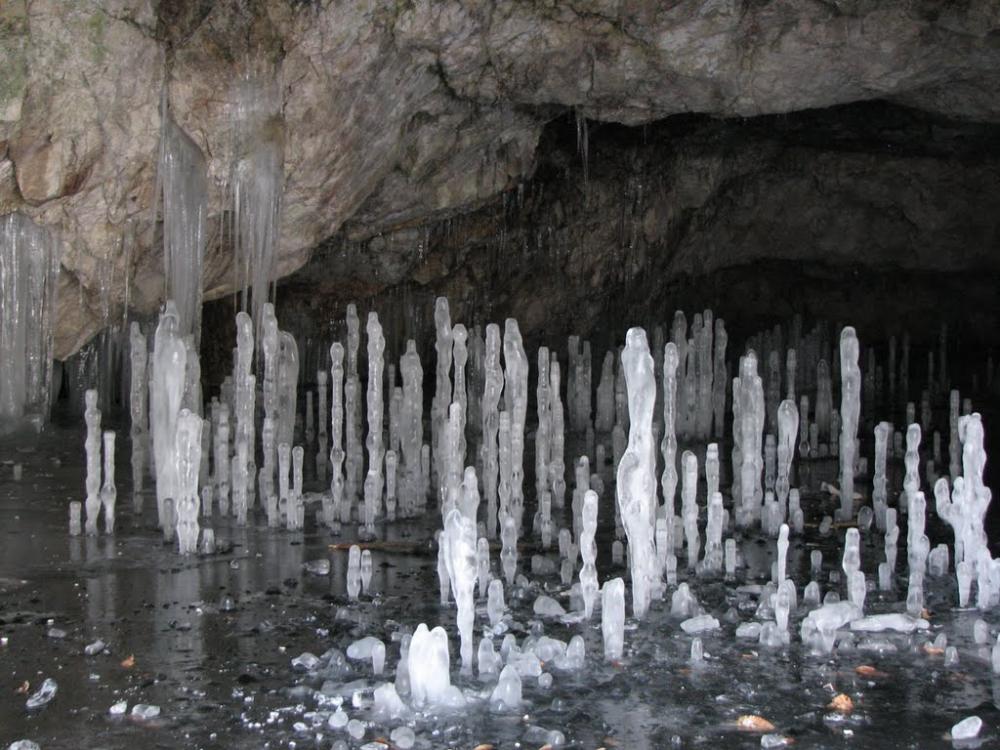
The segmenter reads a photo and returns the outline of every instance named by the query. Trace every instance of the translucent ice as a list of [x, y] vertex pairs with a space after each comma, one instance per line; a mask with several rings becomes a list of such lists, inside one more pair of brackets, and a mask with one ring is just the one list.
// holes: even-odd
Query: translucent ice
[[631, 569], [633, 612], [636, 617], [643, 617], [649, 605], [652, 585], [657, 577], [654, 532], [656, 496], [655, 461], [652, 427], [653, 410], [656, 390], [653, 375], [653, 361], [648, 348], [645, 331], [640, 328], [630, 328], [626, 336], [626, 345], [622, 355], [622, 365], [627, 383], [630, 425], [628, 446], [617, 470], [617, 491], [618, 507], [629, 540]]
[[951, 737], [953, 741], [957, 741], [970, 740], [978, 737], [982, 727], [982, 720], [977, 716], [973, 715], [968, 717], [957, 723], [951, 729]]
[[500, 704], [503, 709], [517, 709], [522, 701], [522, 684], [520, 675], [511, 665], [507, 665], [501, 670], [499, 678], [490, 698], [490, 703], [494, 705]]
[[839, 445], [840, 453], [840, 492], [841, 504], [840, 513], [842, 520], [849, 520], [853, 515], [855, 457], [855, 449], [860, 411], [861, 387], [861, 373], [858, 365], [859, 345], [854, 329], [849, 326], [842, 330], [840, 340], [841, 386], [841, 428]]
[[620, 577], [605, 582], [602, 591], [602, 629], [605, 658], [609, 660], [620, 659], [623, 653], [625, 608], [624, 599], [624, 582]]
[[708, 614], [703, 614], [689, 618], [681, 622], [680, 627], [686, 633], [691, 634], [695, 634], [713, 631], [719, 629], [720, 625], [719, 621], [714, 617]]
[[476, 530], [474, 520], [463, 515], [459, 509], [452, 509], [445, 520], [445, 526], [441, 541], [445, 549], [447, 569], [451, 585], [451, 591], [457, 605], [457, 623], [460, 635], [460, 649], [463, 672], [471, 674], [473, 663], [473, 650], [474, 592], [476, 581]]
[[26, 709], [33, 710], [43, 707], [54, 699], [58, 691], [58, 685], [54, 679], [50, 678], [46, 678], [35, 692], [26, 700]]
[[460, 691], [451, 685], [448, 640], [447, 634], [443, 628], [439, 626], [430, 631], [422, 622], [413, 633], [407, 657], [407, 666], [410, 679], [410, 691], [412, 703], [416, 707], [450, 707], [457, 708], [465, 705], [465, 700]]

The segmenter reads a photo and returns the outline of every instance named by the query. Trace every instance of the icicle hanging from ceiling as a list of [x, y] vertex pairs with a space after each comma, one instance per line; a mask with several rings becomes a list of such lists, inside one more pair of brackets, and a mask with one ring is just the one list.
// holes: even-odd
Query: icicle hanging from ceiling
[[179, 331], [181, 335], [193, 334], [197, 343], [200, 339], [204, 253], [206, 241], [206, 227], [208, 192], [207, 167], [206, 159], [198, 146], [174, 121], [168, 112], [165, 97], [162, 107], [162, 124], [159, 155], [158, 190], [162, 198], [164, 265], [166, 284], [166, 298], [175, 301], [180, 320]]
[[274, 280], [279, 232], [283, 189], [284, 125], [282, 117], [280, 90], [275, 76], [246, 75], [233, 86], [232, 111], [234, 147], [229, 180], [230, 225], [228, 229], [233, 242], [237, 288], [241, 290], [240, 309], [251, 314], [255, 332], [261, 331], [263, 305], [271, 299], [270, 286]]
[[26, 417], [39, 425], [48, 417], [52, 376], [52, 320], [55, 306], [60, 256], [59, 244], [47, 228], [39, 226], [23, 214], [14, 213], [0, 217], [0, 433], [13, 429]]

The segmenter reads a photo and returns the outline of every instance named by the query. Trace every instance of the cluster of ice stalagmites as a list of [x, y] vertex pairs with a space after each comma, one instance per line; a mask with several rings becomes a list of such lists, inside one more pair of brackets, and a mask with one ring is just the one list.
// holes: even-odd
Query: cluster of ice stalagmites
[[[701, 602], [700, 581], [736, 580], [742, 565], [773, 566], [770, 580], [741, 590], [758, 596], [756, 616], [735, 631], [767, 648], [784, 648], [796, 633], [808, 649], [825, 652], [877, 629], [920, 630], [929, 580], [951, 572], [948, 549], [930, 549], [921, 468], [929, 483], [931, 432], [908, 420], [905, 436], [869, 413], [867, 369], [862, 389], [858, 337], [845, 328], [833, 373], [826, 364], [831, 348], [799, 333], [771, 333], [741, 358], [735, 379], [727, 379], [725, 328], [709, 313], [695, 316], [690, 331], [681, 315], [670, 338], [651, 352], [643, 329], [629, 329], [620, 358], [606, 356], [596, 391], [596, 420], [591, 422], [590, 354], [587, 342], [571, 341], [568, 367], [545, 345], [536, 350], [535, 433], [527, 423], [529, 358], [515, 320], [481, 329], [452, 322], [446, 300], [436, 305], [437, 361], [431, 447], [423, 443], [423, 371], [416, 340], [408, 340], [399, 362], [400, 388], [379, 319], [367, 316], [367, 378], [359, 377], [360, 322], [355, 308], [348, 309], [346, 343], [334, 342], [319, 380], [319, 431], [305, 429], [306, 442], [319, 437], [321, 461], [331, 480], [314, 475], [325, 492], [306, 495], [306, 453], [297, 442], [298, 346], [266, 306], [261, 337], [263, 420], [255, 436], [256, 387], [251, 319], [239, 316], [233, 376], [212, 408], [214, 488], [207, 491], [225, 513], [231, 501], [237, 524], [251, 522], [254, 457], [263, 456], [259, 485], [270, 525], [302, 530], [309, 501], [322, 500], [321, 522], [333, 529], [356, 520], [363, 536], [381, 536], [380, 521], [421, 515], [429, 494], [440, 522], [438, 572], [442, 603], [454, 601], [462, 675], [478, 670], [496, 685], [478, 698], [509, 709], [531, 695], [525, 676], [543, 678], [543, 664], [578, 665], [582, 651], [533, 631], [523, 647], [504, 636], [520, 603], [533, 600], [536, 622], [555, 617], [568, 626], [600, 612], [606, 657], [618, 661], [626, 656], [626, 588], [631, 585], [632, 615], [641, 617], [667, 595], [678, 629], [691, 636], [692, 664], [711, 665], [709, 633], [730, 626]], [[199, 487], [209, 466], [205, 422], [184, 408], [190, 395], [190, 348], [174, 329], [168, 304], [157, 333], [150, 403], [154, 433], [173, 412], [172, 477], [163, 511], [183, 553], [197, 550]], [[959, 604], [988, 608], [1000, 601], [1000, 576], [986, 546], [983, 520], [990, 495], [982, 481], [984, 458], [981, 419], [956, 401], [954, 434], [963, 472], [934, 483], [938, 514], [954, 527]], [[403, 646], [392, 695], [381, 685], [378, 702], [394, 711], [437, 710], [473, 701], [475, 693], [451, 684], [447, 631], [421, 626]], [[855, 525], [844, 533], [840, 576], [820, 581], [821, 562], [802, 589], [793, 546], [818, 502], [807, 483], [809, 459], [838, 455], [841, 522]], [[619, 534], [611, 551], [615, 565], [629, 565], [629, 577], [602, 581], [597, 567], [599, 506], [612, 481]], [[373, 553], [352, 546], [347, 569], [347, 594], [357, 600], [372, 589]], [[856, 435], [875, 436], [871, 504], [852, 487], [866, 473]], [[704, 441], [721, 431], [727, 395], [733, 395], [732, 470], [719, 459], [724, 443]], [[889, 487], [889, 459], [903, 459], [902, 495]], [[539, 594], [532, 577], [557, 575], [562, 587]], [[774, 540], [754, 551], [745, 541], [758, 527]], [[535, 511], [532, 540], [522, 534], [525, 508]], [[379, 649], [362, 643], [351, 651], [375, 660]], [[525, 464], [534, 458], [534, 484], [524, 491]], [[840, 534], [831, 518], [825, 518], [819, 534]], [[572, 470], [569, 509], [565, 507], [567, 459]], [[833, 389], [840, 382], [841, 410], [832, 410]], [[865, 570], [877, 567], [878, 597]], [[731, 506], [720, 485], [732, 479]], [[559, 559], [546, 552], [558, 537]]]

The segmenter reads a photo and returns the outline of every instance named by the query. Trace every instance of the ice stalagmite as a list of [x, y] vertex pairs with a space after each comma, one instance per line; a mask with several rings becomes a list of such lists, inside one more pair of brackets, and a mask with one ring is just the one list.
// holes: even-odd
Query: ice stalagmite
[[229, 440], [230, 432], [229, 407], [225, 404], [220, 404], [218, 410], [218, 425], [214, 432], [215, 436], [214, 450], [215, 466], [214, 482], [215, 486], [215, 495], [218, 499], [220, 511], [224, 516], [228, 513], [230, 497], [231, 483], [230, 448]]
[[202, 268], [206, 241], [206, 229], [208, 202], [207, 162], [203, 153], [191, 138], [176, 124], [166, 108], [166, 98], [164, 93], [161, 115], [162, 119], [157, 184], [162, 193], [163, 239], [163, 252], [167, 299], [175, 301], [178, 316], [177, 330], [180, 335], [193, 335], [197, 341], [200, 337], [203, 275]]
[[[537, 425], [535, 441], [535, 459], [536, 495], [540, 512], [543, 506], [543, 497], [548, 496], [547, 504], [551, 508], [551, 496], [549, 492], [549, 454], [551, 430], [550, 394], [550, 376], [549, 372], [550, 354], [547, 347], [540, 346], [537, 353], [538, 366], [536, 392]], [[541, 513], [539, 513], [538, 531], [541, 529]]]
[[245, 438], [239, 438], [235, 444], [236, 450], [231, 462], [231, 477], [232, 511], [238, 526], [246, 526], [249, 506], [249, 493], [251, 470], [249, 464], [249, 457], [248, 444]]
[[841, 502], [840, 515], [842, 520], [847, 521], [853, 516], [854, 476], [856, 452], [855, 448], [860, 411], [861, 385], [861, 373], [858, 365], [859, 345], [854, 329], [848, 326], [842, 330], [840, 340], [841, 388], [841, 428], [839, 444], [840, 450], [840, 498]]
[[617, 660], [623, 656], [625, 608], [624, 595], [624, 582], [620, 577], [605, 582], [602, 589], [602, 630], [605, 659], [610, 660]]
[[655, 460], [652, 430], [652, 412], [655, 402], [655, 383], [653, 379], [653, 361], [648, 348], [645, 331], [640, 328], [631, 328], [627, 333], [622, 358], [628, 392], [630, 428], [627, 449], [617, 469], [617, 500], [630, 548], [633, 612], [636, 617], [643, 617], [648, 607], [655, 576], [654, 519], [653, 512], [656, 500]]
[[952, 526], [955, 539], [955, 552], [954, 556], [956, 567], [963, 565], [972, 573], [983, 558], [987, 548], [987, 539], [983, 524], [991, 498], [991, 490], [983, 484], [986, 455], [983, 445], [984, 434], [980, 414], [974, 413], [959, 418], [958, 431], [962, 444], [962, 458], [963, 474], [955, 478], [951, 492], [948, 488], [948, 479], [941, 477], [935, 484], [936, 509], [939, 516]]
[[[253, 322], [248, 314], [241, 312], [236, 315], [237, 338], [237, 350], [233, 376], [235, 416], [234, 446], [244, 445], [245, 458], [242, 466], [239, 467], [241, 503], [248, 503], [253, 493], [253, 482], [256, 472], [253, 447], [256, 443], [255, 426], [256, 379], [252, 372], [253, 365], [254, 339]], [[233, 485], [234, 493], [236, 488], [234, 481]]]
[[505, 366], [505, 407], [511, 414], [511, 510], [520, 532], [524, 506], [523, 483], [524, 474], [523, 459], [528, 390], [528, 363], [517, 321], [509, 317], [505, 322], [503, 345]]
[[281, 442], [293, 443], [294, 439], [297, 397], [297, 389], [299, 370], [299, 356], [297, 343], [293, 335], [285, 331], [279, 331], [279, 350], [277, 369], [277, 391], [278, 405], [277, 440]]
[[699, 558], [700, 550], [700, 539], [698, 527], [697, 485], [698, 471], [697, 457], [692, 451], [685, 451], [682, 455], [682, 517], [687, 550], [688, 566], [691, 570], [695, 569]]
[[115, 519], [115, 510], [117, 495], [115, 479], [115, 432], [110, 430], [103, 433], [104, 462], [104, 476], [100, 494], [100, 498], [105, 518], [105, 531], [109, 534], [114, 533]]
[[484, 360], [484, 391], [482, 401], [482, 428], [481, 461], [483, 469], [483, 484], [486, 503], [486, 530], [488, 538], [495, 539], [497, 534], [498, 506], [499, 450], [498, 441], [499, 419], [498, 405], [504, 382], [500, 361], [500, 332], [497, 324], [489, 324], [486, 328], [486, 336]]
[[614, 355], [609, 350], [606, 354], [602, 367], [601, 374], [597, 390], [597, 411], [595, 421], [595, 428], [597, 432], [602, 433], [610, 432], [614, 424]]
[[502, 531], [505, 517], [512, 517], [511, 500], [511, 481], [512, 471], [511, 444], [510, 412], [504, 411], [499, 414], [498, 445], [498, 460], [499, 472], [498, 495], [498, 519]]
[[242, 290], [241, 310], [250, 313], [254, 329], [262, 333], [263, 305], [268, 302], [271, 285], [275, 277], [284, 181], [284, 132], [280, 83], [274, 75], [249, 74], [240, 78], [233, 87], [231, 101], [234, 139], [228, 186], [231, 210], [231, 234], [235, 257], [236, 287]]
[[[264, 413], [264, 420], [262, 428], [263, 467], [260, 479], [260, 489], [265, 501], [274, 494], [274, 477], [277, 467], [276, 454], [278, 422], [278, 371], [279, 349], [279, 330], [272, 303], [263, 304], [260, 335], [263, 360], [262, 402]], [[270, 440], [263, 437], [270, 425]]]
[[678, 351], [674, 342], [668, 342], [664, 347], [663, 370], [663, 418], [664, 430], [661, 446], [664, 468], [661, 480], [665, 515], [668, 524], [672, 527], [674, 514], [674, 500], [678, 479], [676, 463], [677, 446], [676, 431], [676, 415]]
[[[757, 357], [752, 349], [740, 361], [740, 375], [733, 380], [734, 421], [734, 475], [739, 472], [738, 488], [739, 492], [736, 513], [737, 525], [745, 527], [759, 520], [763, 493], [761, 485], [763, 462], [762, 448], [765, 417], [765, 401], [762, 381], [757, 372]], [[735, 460], [738, 456], [739, 462], [737, 466]]]
[[406, 353], [401, 357], [400, 368], [403, 381], [403, 399], [400, 418], [400, 431], [403, 468], [403, 479], [401, 495], [402, 503], [402, 515], [405, 517], [414, 516], [423, 505], [423, 481], [421, 463], [421, 451], [423, 439], [423, 395], [422, 391], [423, 371], [415, 343], [412, 339], [407, 342]]
[[175, 436], [178, 414], [180, 410], [184, 387], [187, 351], [179, 333], [179, 319], [174, 304], [168, 300], [160, 316], [154, 339], [154, 362], [150, 394], [150, 404], [159, 524], [163, 526], [166, 522], [164, 510], [166, 499], [176, 500], [177, 482], [177, 469]]
[[23, 214], [13, 213], [0, 217], [0, 434], [15, 427], [25, 418], [39, 425], [48, 418], [52, 380], [52, 322], [55, 310], [57, 286], [60, 264], [60, 245], [48, 229], [37, 225]]
[[438, 297], [435, 301], [434, 319], [435, 323], [436, 339], [435, 347], [437, 355], [435, 389], [431, 410], [432, 450], [435, 460], [436, 469], [441, 470], [439, 461], [441, 447], [440, 442], [452, 398], [453, 389], [450, 376], [453, 354], [452, 329], [448, 300], [444, 297]]
[[566, 489], [565, 475], [565, 425], [563, 404], [560, 391], [561, 373], [559, 362], [554, 353], [550, 353], [549, 376], [550, 433], [549, 440], [549, 483], [552, 505], [559, 508], [563, 507]]
[[454, 375], [454, 383], [452, 401], [461, 405], [461, 423], [457, 434], [458, 442], [457, 462], [464, 467], [467, 447], [465, 431], [468, 402], [468, 396], [466, 382], [466, 366], [468, 359], [468, 350], [467, 346], [468, 334], [464, 324], [455, 324], [452, 332]]
[[384, 404], [383, 399], [383, 376], [385, 341], [377, 314], [371, 311], [368, 317], [366, 329], [368, 338], [368, 380], [367, 395], [368, 417], [368, 432], [366, 444], [369, 460], [368, 478], [374, 485], [370, 493], [366, 485], [365, 499], [366, 507], [365, 521], [366, 529], [371, 534], [374, 530], [374, 519], [381, 514], [381, 508], [383, 484], [383, 462], [384, 458], [383, 429]]
[[430, 631], [425, 624], [421, 623], [416, 628], [411, 638], [407, 657], [407, 669], [410, 681], [410, 696], [413, 706], [417, 708], [457, 708], [465, 705], [465, 700], [460, 690], [451, 684], [448, 639], [446, 631], [439, 626]]
[[86, 407], [84, 415], [87, 433], [85, 441], [86, 471], [85, 485], [86, 493], [85, 505], [86, 517], [85, 528], [87, 536], [95, 536], [98, 532], [98, 518], [101, 506], [100, 492], [101, 478], [101, 413], [97, 406], [97, 391], [89, 388], [85, 393], [85, 401]]
[[361, 388], [358, 367], [358, 352], [360, 344], [360, 324], [355, 305], [351, 302], [346, 309], [347, 344], [344, 395], [345, 496], [348, 504], [353, 505], [357, 497], [363, 469], [363, 446], [361, 434]]
[[441, 539], [445, 549], [445, 558], [452, 594], [457, 604], [457, 623], [460, 636], [460, 649], [463, 673], [471, 674], [473, 663], [474, 590], [477, 576], [476, 565], [476, 533], [475, 520], [464, 515], [457, 509], [452, 509], [445, 519], [444, 529]]
[[696, 433], [699, 439], [706, 440], [710, 437], [714, 413], [713, 404], [714, 377], [713, 368], [713, 350], [712, 345], [714, 316], [711, 310], [705, 310], [702, 316], [702, 323], [695, 342], [695, 364], [696, 398], [697, 402], [696, 413], [697, 426]]
[[330, 348], [331, 370], [331, 391], [330, 422], [331, 447], [330, 451], [332, 511], [337, 522], [349, 522], [351, 509], [349, 500], [345, 495], [343, 432], [344, 428], [344, 349], [342, 343], [334, 342]]
[[596, 557], [597, 551], [595, 541], [598, 507], [598, 494], [592, 490], [587, 490], [584, 496], [582, 512], [582, 529], [579, 542], [583, 564], [580, 574], [580, 585], [581, 593], [584, 603], [585, 615], [588, 619], [591, 617], [598, 590], [598, 584], [596, 566]]
[[129, 401], [131, 424], [133, 494], [137, 495], [142, 492], [146, 461], [145, 449], [148, 438], [149, 411], [148, 404], [148, 352], [146, 338], [142, 333], [138, 323], [133, 321], [130, 326], [130, 386]]
[[722, 570], [724, 561], [724, 552], [722, 538], [724, 520], [723, 495], [717, 491], [710, 491], [709, 495], [707, 517], [705, 555], [702, 568], [707, 572], [717, 572]]
[[793, 399], [785, 399], [778, 407], [777, 477], [775, 488], [778, 504], [785, 510], [790, 487], [791, 469], [795, 453], [797, 432], [799, 424], [798, 410]]
[[729, 384], [726, 363], [726, 352], [728, 341], [728, 336], [722, 318], [715, 320], [714, 354], [713, 363], [713, 389], [712, 393], [713, 405], [713, 436], [719, 438], [723, 437], [725, 417], [726, 395]]
[[829, 365], [825, 359], [819, 359], [816, 369], [817, 390], [814, 421], [818, 424], [821, 440], [829, 440], [831, 433], [831, 416], [833, 408], [832, 383]]
[[202, 420], [199, 416], [185, 409], [181, 411], [177, 419], [175, 456], [177, 480], [177, 492], [175, 496], [176, 526], [180, 554], [191, 554], [196, 552], [199, 532], [198, 518], [200, 502], [198, 492], [198, 480], [200, 460]]
[[919, 465], [919, 448], [921, 440], [921, 429], [919, 424], [913, 423], [907, 427], [906, 436], [906, 452], [904, 458], [905, 474], [903, 482], [903, 496], [901, 500], [901, 507], [908, 509], [911, 501], [920, 488]]
[[508, 586], [513, 585], [517, 569], [517, 541], [518, 535], [516, 521], [512, 515], [501, 514], [501, 539], [502, 543], [501, 556], [501, 565], [504, 577]]
[[875, 445], [875, 457], [872, 496], [873, 508], [876, 525], [879, 530], [885, 531], [885, 515], [887, 507], [887, 480], [886, 473], [887, 451], [889, 436], [891, 432], [891, 425], [887, 422], [879, 422], [874, 429]]

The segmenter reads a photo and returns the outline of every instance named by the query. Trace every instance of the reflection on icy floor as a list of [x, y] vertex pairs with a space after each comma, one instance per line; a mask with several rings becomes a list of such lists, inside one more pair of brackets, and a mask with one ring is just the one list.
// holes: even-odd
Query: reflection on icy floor
[[[550, 688], [524, 677], [524, 703], [518, 712], [491, 712], [487, 700], [494, 684], [459, 675], [454, 607], [439, 606], [433, 530], [441, 525], [435, 509], [422, 526], [382, 525], [374, 547], [373, 595], [350, 604], [345, 591], [348, 532], [336, 539], [308, 520], [304, 534], [267, 530], [260, 518], [247, 530], [213, 518], [221, 552], [182, 560], [155, 530], [155, 504], [150, 498], [140, 519], [129, 508], [129, 485], [120, 481], [119, 523], [114, 537], [70, 538], [66, 532], [68, 502], [82, 494], [81, 428], [53, 427], [36, 447], [6, 443], [0, 451], [0, 676], [0, 745], [29, 737], [44, 747], [134, 747], [137, 740], [161, 747], [329, 747], [340, 741], [353, 748], [388, 738], [392, 729], [406, 723], [415, 731], [417, 747], [540, 746], [560, 733], [578, 747], [761, 746], [760, 735], [736, 731], [736, 717], [753, 713], [774, 722], [776, 735], [794, 740], [797, 747], [925, 747], [950, 744], [943, 736], [955, 722], [973, 712], [984, 718], [983, 747], [995, 746], [1000, 684], [990, 671], [989, 654], [1000, 620], [988, 613], [989, 644], [973, 642], [977, 611], [956, 612], [954, 578], [931, 580], [929, 591], [930, 632], [914, 635], [856, 634], [825, 659], [805, 653], [797, 636], [786, 649], [768, 649], [734, 637], [736, 625], [756, 619], [757, 595], [742, 585], [767, 581], [775, 543], [755, 536], [739, 543], [745, 567], [738, 582], [688, 579], [702, 606], [721, 621], [721, 630], [702, 635], [707, 662], [696, 667], [689, 661], [692, 637], [682, 632], [666, 601], [655, 601], [642, 623], [627, 619], [623, 660], [604, 662], [599, 613], [584, 625], [533, 616], [531, 607], [540, 592], [555, 597], [568, 611], [578, 607], [557, 575], [529, 575], [530, 585], [505, 592], [509, 613], [504, 625], [518, 640], [541, 633], [564, 641], [582, 633], [586, 647], [586, 667], [574, 673], [543, 666], [554, 677]], [[475, 701], [464, 711], [392, 721], [374, 719], [371, 690], [382, 681], [393, 681], [399, 656], [398, 634], [424, 622], [449, 629], [453, 682]], [[825, 551], [821, 588], [845, 594], [842, 581], [831, 582], [843, 530], [821, 539], [814, 523], [835, 507], [836, 498], [804, 492], [809, 540], [792, 539], [787, 566], [800, 591], [809, 580], [809, 552]], [[370, 634], [387, 643], [385, 675], [374, 678], [370, 662], [323, 660], [313, 672], [295, 670], [291, 660], [306, 651], [322, 656]], [[598, 532], [598, 569], [601, 582], [626, 570], [611, 563], [611, 512], [605, 499]], [[837, 472], [832, 462], [806, 462], [800, 467], [800, 486], [814, 489]], [[343, 691], [346, 716], [370, 723], [359, 740], [328, 723]], [[25, 702], [47, 676], [58, 681], [58, 695], [43, 709], [26, 711]], [[890, 595], [869, 591], [867, 612], [900, 611], [905, 581]], [[108, 710], [120, 701], [161, 707], [155, 718], [112, 717]], [[862, 569], [873, 579], [882, 541], [862, 536]], [[948, 667], [934, 642], [942, 632], [957, 650], [958, 663]], [[844, 715], [826, 708], [841, 691], [853, 697], [854, 712]], [[304, 563], [329, 557], [330, 576], [307, 574]], [[485, 598], [477, 598], [477, 639], [486, 625]], [[100, 638], [109, 645], [103, 653], [86, 657], [84, 648]], [[519, 571], [527, 575], [534, 548], [521, 549]], [[892, 464], [890, 487], [901, 482], [901, 464]], [[801, 600], [790, 626], [795, 632], [805, 611]], [[119, 466], [126, 466], [127, 445], [119, 445]], [[945, 534], [935, 523], [928, 529], [935, 540]], [[13, 463], [23, 464], [23, 477], [15, 481]]]

